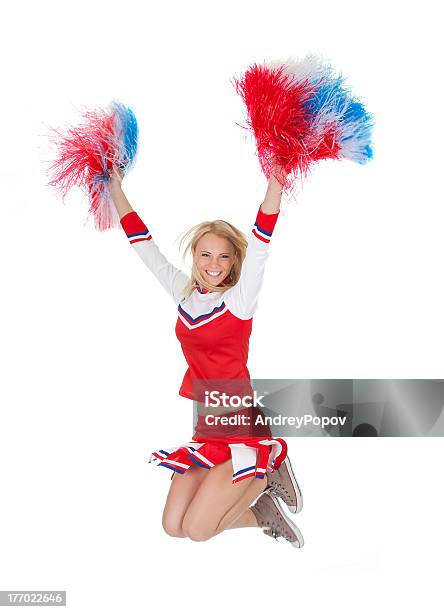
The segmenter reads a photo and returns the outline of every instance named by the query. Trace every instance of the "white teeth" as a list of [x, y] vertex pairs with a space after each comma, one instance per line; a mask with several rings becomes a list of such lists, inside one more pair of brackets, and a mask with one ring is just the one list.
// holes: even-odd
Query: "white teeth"
[[207, 274], [209, 274], [211, 276], [216, 276], [220, 275], [221, 272], [214, 272], [206, 270]]

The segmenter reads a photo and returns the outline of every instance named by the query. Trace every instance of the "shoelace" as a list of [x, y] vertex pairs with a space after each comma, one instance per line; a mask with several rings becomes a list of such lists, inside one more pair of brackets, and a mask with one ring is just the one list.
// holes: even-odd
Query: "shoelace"
[[288, 491], [283, 486], [281, 483], [277, 483], [271, 486], [271, 492], [276, 494], [280, 493], [287, 497], [291, 502], [293, 502], [292, 498]]
[[267, 532], [272, 538], [276, 539], [280, 537], [284, 537], [288, 541], [288, 537], [284, 534], [286, 533], [280, 531], [278, 527], [275, 523], [272, 523], [272, 525]]

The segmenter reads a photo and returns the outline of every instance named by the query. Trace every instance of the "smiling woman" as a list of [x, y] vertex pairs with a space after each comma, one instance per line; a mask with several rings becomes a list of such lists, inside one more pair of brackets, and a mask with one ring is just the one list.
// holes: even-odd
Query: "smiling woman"
[[[181, 241], [188, 241], [184, 252], [191, 251], [193, 263], [190, 277], [170, 263], [160, 251], [147, 227], [130, 205], [121, 187], [122, 175], [115, 167], [111, 179], [110, 192], [120, 218], [120, 223], [135, 251], [171, 296], [177, 308], [176, 334], [188, 365], [179, 394], [198, 403], [204, 401], [205, 390], [216, 390], [215, 381], [220, 381], [223, 392], [230, 385], [230, 392], [240, 396], [251, 395], [252, 389], [247, 363], [253, 316], [256, 310], [272, 236], [279, 215], [282, 189], [282, 171], [276, 163], [275, 174], [270, 177], [266, 196], [259, 209], [248, 241], [242, 232], [225, 220], [208, 221], [196, 225], [186, 232]], [[199, 419], [191, 442], [169, 449], [160, 449], [152, 453], [151, 460], [181, 476], [173, 478], [163, 515], [163, 527], [169, 535], [197, 540], [209, 539], [227, 529], [238, 527], [263, 527], [268, 535], [281, 535], [298, 548], [304, 544], [299, 530], [285, 515], [277, 497], [282, 498], [292, 512], [298, 512], [302, 507], [302, 497], [287, 456], [287, 447], [284, 440], [272, 437], [268, 428], [257, 431], [246, 423], [216, 436]]]
[[198, 242], [196, 248], [195, 265], [198, 271], [202, 276], [206, 276], [209, 282], [214, 282], [216, 279], [218, 283], [223, 282], [230, 273], [235, 256], [232, 244], [228, 239], [212, 233], [206, 233]]
[[195, 288], [215, 292], [221, 292], [236, 284], [240, 278], [242, 263], [245, 257], [248, 242], [244, 234], [231, 224], [223, 220], [216, 220], [198, 224], [189, 229], [181, 238], [180, 247], [186, 242], [184, 254], [191, 253], [193, 261], [190, 281], [184, 291], [184, 296], [189, 297]]

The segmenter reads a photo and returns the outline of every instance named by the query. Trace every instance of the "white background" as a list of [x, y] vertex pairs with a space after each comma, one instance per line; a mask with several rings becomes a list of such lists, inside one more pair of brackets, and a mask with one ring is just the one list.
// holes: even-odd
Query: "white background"
[[101, 233], [84, 224], [88, 204], [80, 192], [72, 192], [64, 205], [46, 184], [47, 128], [76, 123], [78, 106], [105, 106], [113, 97], [133, 107], [141, 127], [140, 152], [136, 167], [124, 184], [129, 198], [167, 257], [186, 270], [174, 241], [183, 230], [204, 219], [225, 218], [248, 233], [266, 189], [251, 140], [235, 122], [243, 123], [243, 107], [229, 81], [254, 62], [318, 52], [348, 77], [348, 84], [375, 116], [375, 158], [367, 167], [342, 161], [320, 163], [294, 201], [286, 201], [276, 229], [251, 343], [250, 370], [254, 378], [443, 378], [442, 199], [442, 138], [440, 117], [441, 27], [436, 2], [256, 2], [174, 2], [152, 4], [135, 2], [9, 3], [2, 14], [2, 215], [0, 253], [2, 271], [0, 469], [0, 589], [67, 589], [69, 610], [145, 610], [178, 608], [319, 610], [442, 609], [442, 439], [291, 439], [290, 454], [304, 493], [305, 509], [296, 518], [307, 544], [300, 552], [253, 529], [227, 532], [204, 544], [170, 538], [161, 531], [162, 509], [170, 474], [144, 462], [151, 449], [185, 440], [191, 428], [191, 403], [177, 394], [186, 365], [174, 333], [176, 314], [173, 303], [128, 245], [121, 228]]

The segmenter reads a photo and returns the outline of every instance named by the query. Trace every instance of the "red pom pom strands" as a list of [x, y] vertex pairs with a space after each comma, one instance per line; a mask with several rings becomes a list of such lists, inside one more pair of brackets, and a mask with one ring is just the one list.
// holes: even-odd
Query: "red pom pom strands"
[[278, 161], [287, 174], [292, 170], [296, 170], [299, 174], [303, 175], [307, 173], [310, 161], [306, 148], [303, 136], [308, 133], [310, 126], [309, 118], [304, 111], [303, 104], [309, 96], [307, 88], [300, 84], [292, 87], [293, 77], [284, 73], [284, 66], [273, 68], [256, 64], [249, 68], [241, 79], [235, 81], [236, 92], [242, 97], [248, 114], [247, 123], [247, 129], [251, 129], [255, 136], [258, 156], [261, 168], [267, 179], [272, 175], [274, 160]]
[[96, 229], [103, 230], [119, 226], [119, 217], [111, 200], [109, 190], [109, 183], [113, 165], [118, 166], [124, 173], [132, 167], [136, 153], [138, 133], [136, 120], [132, 111], [118, 102], [113, 102], [109, 110], [86, 110], [82, 112], [83, 123], [63, 130], [51, 128], [50, 140], [56, 146], [57, 155], [48, 170], [51, 179], [48, 185], [55, 186], [63, 200], [75, 185], [88, 194], [90, 205], [88, 212], [93, 218]]
[[372, 118], [358, 99], [345, 87], [343, 77], [334, 75], [332, 67], [313, 55], [309, 55], [301, 61], [271, 62], [262, 65], [254, 64], [239, 78], [234, 78], [232, 83], [245, 104], [247, 115], [246, 129], [251, 130], [255, 138], [260, 166], [267, 179], [274, 173], [276, 165], [283, 169], [286, 179], [279, 173], [278, 179], [286, 189], [292, 186], [295, 179], [306, 177], [312, 164], [322, 159], [348, 159], [362, 164], [372, 158], [371, 139]]

